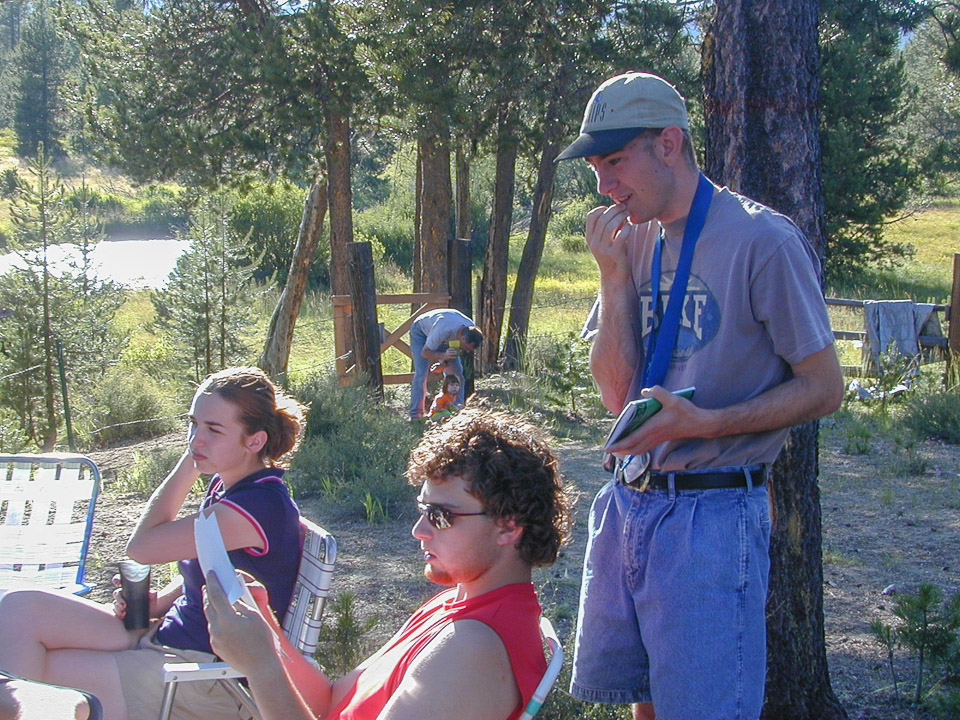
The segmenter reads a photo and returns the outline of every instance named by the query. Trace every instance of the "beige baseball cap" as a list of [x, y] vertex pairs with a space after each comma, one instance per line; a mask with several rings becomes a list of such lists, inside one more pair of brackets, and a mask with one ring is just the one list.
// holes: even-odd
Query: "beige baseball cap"
[[580, 136], [556, 157], [555, 161], [612, 153], [622, 148], [646, 129], [660, 129], [670, 126], [677, 126], [685, 130], [689, 129], [688, 117], [684, 99], [670, 83], [656, 75], [639, 72], [630, 72], [605, 80], [593, 94], [587, 104], [580, 130]]

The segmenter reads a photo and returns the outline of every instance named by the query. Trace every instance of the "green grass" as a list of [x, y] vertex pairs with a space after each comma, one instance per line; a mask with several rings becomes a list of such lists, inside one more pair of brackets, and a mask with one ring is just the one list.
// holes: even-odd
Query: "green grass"
[[942, 202], [908, 217], [889, 224], [886, 229], [886, 237], [893, 242], [907, 244], [913, 247], [915, 252], [912, 258], [896, 268], [871, 268], [858, 273], [849, 274], [841, 283], [835, 283], [827, 289], [828, 296], [861, 299], [895, 299], [908, 298], [920, 302], [947, 303], [951, 292], [954, 253], [960, 252], [960, 201], [952, 200]]

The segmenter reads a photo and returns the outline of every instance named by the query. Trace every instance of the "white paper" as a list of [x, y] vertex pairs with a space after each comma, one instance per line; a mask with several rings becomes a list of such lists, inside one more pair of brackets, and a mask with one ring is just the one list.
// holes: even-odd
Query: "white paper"
[[215, 513], [211, 512], [207, 518], [204, 512], [200, 512], [195, 522], [194, 533], [198, 559], [204, 578], [212, 572], [217, 578], [224, 590], [231, 604], [242, 598], [252, 607], [254, 602], [245, 583], [232, 564], [226, 550]]

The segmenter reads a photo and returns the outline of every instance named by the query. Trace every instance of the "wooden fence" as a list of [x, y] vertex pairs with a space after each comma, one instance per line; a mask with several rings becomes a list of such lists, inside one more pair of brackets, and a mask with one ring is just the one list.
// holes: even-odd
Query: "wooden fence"
[[[948, 326], [947, 336], [919, 336], [918, 341], [920, 347], [925, 349], [938, 348], [944, 353], [949, 363], [953, 358], [960, 357], [960, 252], [953, 255], [953, 275], [951, 295], [949, 304], [934, 304], [934, 311], [943, 313], [944, 323]], [[866, 345], [867, 335], [865, 331], [834, 330], [835, 339], [859, 341]], [[827, 297], [825, 303], [829, 306], [854, 307], [863, 309], [865, 301], [859, 300]], [[862, 370], [862, 365], [843, 365], [844, 374], [858, 375]]]
[[[384, 328], [384, 335], [379, 345], [379, 356], [383, 354], [389, 347], [393, 347], [413, 359], [409, 345], [401, 337], [409, 331], [415, 319], [428, 310], [449, 307], [450, 296], [445, 294], [417, 293], [386, 295], [376, 295], [376, 305], [401, 304], [410, 304], [418, 306], [397, 328], [391, 331]], [[337, 374], [342, 385], [351, 382], [357, 367], [352, 351], [350, 330], [352, 323], [353, 303], [350, 295], [336, 295], [331, 298], [333, 304]], [[383, 384], [400, 384], [412, 382], [413, 372], [383, 375]]]

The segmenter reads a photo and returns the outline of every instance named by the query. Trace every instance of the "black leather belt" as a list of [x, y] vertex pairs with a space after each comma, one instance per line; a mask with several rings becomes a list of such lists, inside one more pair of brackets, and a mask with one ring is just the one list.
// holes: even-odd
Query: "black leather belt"
[[[677, 491], [717, 489], [727, 488], [756, 487], [761, 486], [766, 482], [767, 468], [763, 465], [755, 465], [729, 471], [705, 472], [692, 473], [688, 472], [672, 473], [674, 481], [674, 486]], [[661, 490], [669, 490], [669, 477], [671, 473], [653, 472], [647, 472], [642, 474], [633, 481], [625, 484], [629, 487], [642, 491], [650, 489]], [[748, 471], [750, 479], [748, 484], [747, 475]]]

